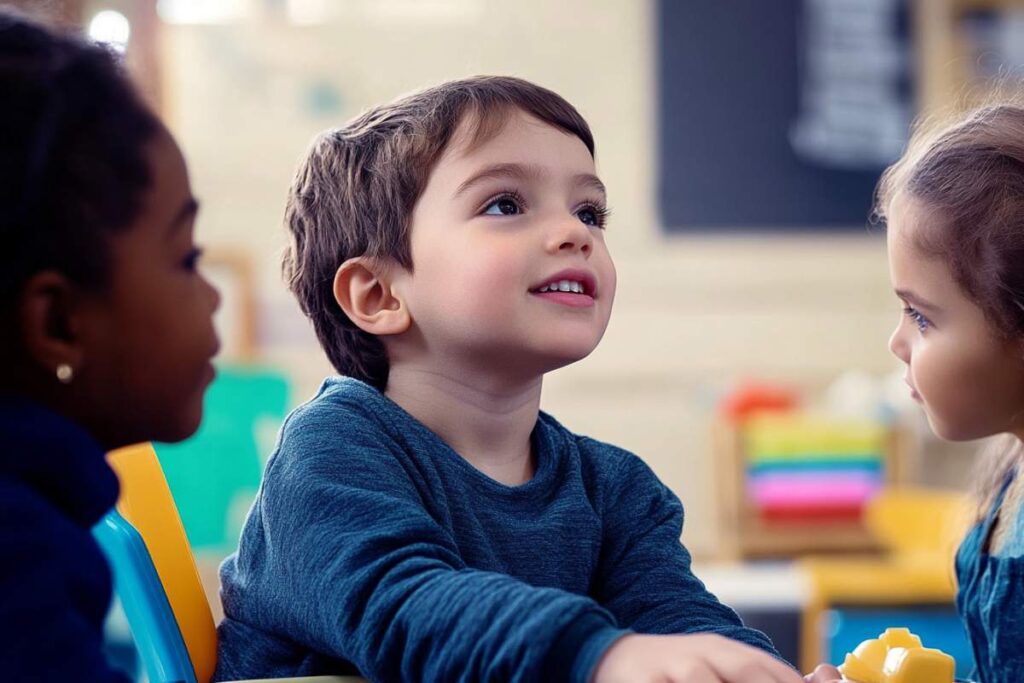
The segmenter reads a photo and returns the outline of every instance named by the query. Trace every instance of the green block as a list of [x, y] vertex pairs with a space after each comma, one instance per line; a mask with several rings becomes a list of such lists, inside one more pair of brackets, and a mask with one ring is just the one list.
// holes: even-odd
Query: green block
[[242, 523], [259, 486], [265, 462], [273, 448], [277, 433], [289, 407], [290, 392], [288, 380], [283, 374], [272, 369], [244, 366], [221, 366], [205, 397], [203, 422], [195, 435], [179, 444], [156, 443], [155, 448], [193, 549], [229, 550], [236, 546]]

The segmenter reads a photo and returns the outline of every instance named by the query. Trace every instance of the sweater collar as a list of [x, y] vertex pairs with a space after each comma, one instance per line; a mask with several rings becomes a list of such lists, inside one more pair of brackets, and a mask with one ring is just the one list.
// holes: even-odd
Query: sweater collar
[[119, 490], [117, 477], [106, 462], [104, 450], [86, 431], [68, 419], [38, 404], [4, 397], [0, 399], [0, 477], [15, 479], [35, 490], [82, 527], [92, 527], [116, 502]]

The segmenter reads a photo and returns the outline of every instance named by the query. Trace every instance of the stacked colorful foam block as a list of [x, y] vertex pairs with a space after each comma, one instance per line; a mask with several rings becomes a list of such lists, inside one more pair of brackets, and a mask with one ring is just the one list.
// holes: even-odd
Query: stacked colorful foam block
[[815, 417], [799, 413], [754, 415], [743, 422], [744, 451], [746, 455], [747, 494], [757, 515], [767, 523], [817, 524], [859, 520], [865, 505], [879, 490], [884, 483], [885, 450], [888, 432], [885, 426], [874, 422]]

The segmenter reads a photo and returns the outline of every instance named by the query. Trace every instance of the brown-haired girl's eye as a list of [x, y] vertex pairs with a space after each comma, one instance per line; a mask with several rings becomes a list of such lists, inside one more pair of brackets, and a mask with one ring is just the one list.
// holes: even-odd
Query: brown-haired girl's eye
[[904, 307], [904, 312], [917, 326], [920, 331], [923, 332], [930, 326], [931, 322], [916, 309], [908, 305]]

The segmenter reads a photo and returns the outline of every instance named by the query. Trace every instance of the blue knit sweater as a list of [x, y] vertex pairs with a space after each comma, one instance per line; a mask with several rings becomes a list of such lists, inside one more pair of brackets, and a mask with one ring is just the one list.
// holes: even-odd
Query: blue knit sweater
[[86, 432], [64, 418], [42, 407], [0, 398], [0, 590], [0, 677], [1, 681], [128, 683], [127, 677], [109, 667], [102, 652], [103, 623], [111, 598], [111, 572], [90, 530], [116, 502], [119, 482], [105, 460], [103, 450]]
[[373, 388], [352, 379], [327, 379], [317, 396], [288, 416], [235, 553], [221, 568], [225, 619], [221, 626], [217, 680], [357, 671], [374, 681], [588, 681], [599, 658], [612, 642], [628, 631], [656, 634], [710, 632], [721, 634], [776, 653], [765, 635], [747, 628], [692, 575], [689, 554], [680, 542], [683, 514], [681, 503], [638, 457], [613, 446], [573, 434], [542, 412], [531, 437], [537, 472], [525, 485], [508, 487], [479, 472], [418, 421]]

